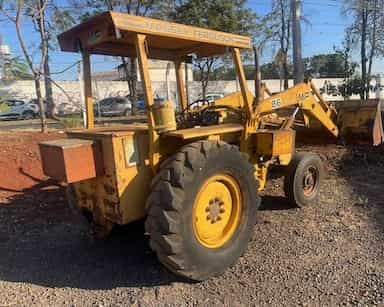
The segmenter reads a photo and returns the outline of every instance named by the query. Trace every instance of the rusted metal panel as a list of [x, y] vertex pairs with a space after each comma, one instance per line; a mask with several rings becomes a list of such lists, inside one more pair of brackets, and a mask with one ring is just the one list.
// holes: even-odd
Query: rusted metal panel
[[337, 121], [340, 128], [342, 137], [349, 143], [370, 143], [374, 145], [379, 145], [383, 143], [384, 139], [384, 135], [381, 108], [381, 102], [378, 100], [358, 100], [352, 101], [338, 102], [336, 106], [339, 112]]
[[125, 224], [142, 218], [146, 215], [145, 206], [146, 198], [150, 191], [150, 183], [153, 176], [149, 163], [148, 148], [148, 134], [144, 133], [141, 129], [137, 129], [137, 133], [129, 134], [118, 134], [112, 133], [102, 136], [98, 133], [93, 134], [90, 132], [86, 133], [89, 138], [99, 139], [103, 149], [102, 153], [103, 157], [105, 170], [103, 175], [87, 180], [75, 183], [74, 187], [76, 194], [77, 206], [86, 211], [92, 214], [93, 219], [96, 224], [103, 226], [110, 223], [117, 224]]
[[45, 142], [39, 144], [44, 174], [48, 176], [63, 182], [72, 183], [88, 179], [94, 178], [99, 175], [103, 174], [103, 161], [101, 153], [101, 149], [99, 143], [95, 141], [79, 139], [60, 139], [62, 140], [57, 140]]

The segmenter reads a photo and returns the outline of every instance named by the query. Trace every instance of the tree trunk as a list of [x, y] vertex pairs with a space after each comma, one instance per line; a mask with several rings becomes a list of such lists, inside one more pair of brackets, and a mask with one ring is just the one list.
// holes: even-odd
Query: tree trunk
[[42, 95], [41, 87], [40, 82], [40, 77], [37, 75], [35, 75], [34, 78], [35, 89], [38, 102], [40, 116], [41, 130], [42, 133], [46, 133], [47, 131], [46, 117], [45, 114], [44, 101]]
[[367, 85], [367, 63], [366, 50], [367, 30], [367, 25], [366, 10], [362, 8], [361, 25], [361, 66], [362, 80], [363, 88], [361, 91], [360, 95], [361, 99], [365, 99], [367, 94], [366, 83]]
[[205, 104], [205, 102], [207, 91], [208, 82], [207, 82], [204, 80], [201, 81], [202, 89], [202, 98], [204, 102]]
[[[22, 14], [23, 2], [21, 1], [17, 1], [17, 7], [15, 20], [12, 20], [15, 24], [18, 39], [22, 50], [26, 60], [34, 76], [34, 79], [36, 94], [38, 101], [40, 114], [41, 126], [41, 132], [45, 133], [47, 128], [46, 123], [44, 103], [42, 96], [40, 82], [41, 69], [44, 65], [41, 65], [39, 70], [35, 69], [32, 58], [28, 52], [28, 49], [24, 41], [23, 36], [21, 30], [21, 18]], [[45, 54], [42, 58], [41, 63], [42, 64], [44, 59]], [[44, 40], [40, 43], [44, 44]], [[42, 13], [41, 9], [39, 12]], [[39, 33], [42, 34], [42, 32]]]
[[[202, 93], [203, 97], [201, 97], [205, 100], [206, 98], [207, 90], [210, 79], [211, 74], [212, 70], [215, 60], [214, 58], [209, 58], [204, 60], [204, 64], [199, 66], [200, 71], [201, 75], [202, 89]], [[205, 69], [206, 67], [206, 71]]]
[[48, 117], [51, 118], [55, 118], [54, 111], [53, 93], [52, 86], [50, 70], [48, 53], [47, 52], [46, 62], [45, 60], [44, 67], [44, 74], [45, 94], [46, 104]]
[[287, 60], [287, 54], [284, 54], [283, 67], [284, 86], [284, 90], [287, 90], [289, 87], [289, 72]]
[[[129, 78], [130, 80], [130, 75], [128, 67], [128, 65], [127, 61], [125, 57], [121, 57], [123, 68], [125, 76], [125, 81], [127, 81], [127, 83], [129, 91], [131, 102], [132, 103], [131, 107], [133, 110], [134, 106], [134, 102], [133, 104], [134, 97], [133, 97], [131, 88]], [[131, 109], [131, 113], [132, 111]]]
[[49, 45], [49, 37], [45, 25], [45, 8], [43, 0], [38, 0], [38, 10], [39, 12], [36, 18], [36, 23], [40, 34], [41, 42], [40, 51], [41, 49], [41, 60], [39, 70], [38, 83], [35, 76], [35, 83], [37, 98], [39, 102], [40, 108], [42, 127], [42, 132], [46, 132], [46, 126], [45, 119], [46, 115], [45, 112], [44, 101], [41, 90], [40, 81], [40, 76], [43, 72], [44, 75], [45, 89], [47, 95], [46, 98], [49, 117], [51, 115], [53, 102], [52, 99], [52, 88], [50, 76], [50, 72], [48, 59]]
[[377, 16], [377, 12], [379, 9], [377, 0], [375, 0], [374, 3], [373, 10], [374, 10], [373, 14], [372, 27], [371, 42], [370, 40], [371, 49], [369, 54], [368, 63], [367, 82], [366, 81], [367, 95], [367, 99], [369, 99], [370, 87], [370, 83], [371, 79], [373, 62], [376, 51], [377, 46], [376, 45], [376, 40], [377, 22], [378, 24]]
[[186, 95], [187, 101], [187, 105], [188, 107], [190, 103], [189, 98], [189, 77], [188, 72], [189, 72], [188, 68], [188, 64], [186, 63], [184, 64], [185, 72], [185, 83]]
[[288, 33], [287, 32], [287, 28], [289, 29], [290, 25], [286, 23], [286, 19], [285, 2], [281, 0], [279, 1], [280, 17], [281, 26], [280, 33], [280, 56], [282, 56], [282, 69], [284, 85], [284, 90], [288, 89], [289, 85], [288, 82], [288, 72], [287, 53], [288, 47], [285, 43], [287, 40]]
[[[137, 63], [135, 58], [129, 58], [129, 63], [127, 61], [124, 57], [121, 57], [125, 76], [127, 82], [131, 100], [132, 106], [131, 110], [131, 114], [134, 115], [137, 113], [137, 99], [138, 101], [137, 92]], [[128, 68], [128, 63], [130, 68], [129, 70]]]
[[138, 80], [137, 71], [137, 63], [135, 58], [130, 58], [130, 73], [128, 81], [128, 83], [130, 94], [132, 98], [132, 108], [131, 112], [134, 116], [137, 112], [137, 104], [138, 100], [137, 93], [137, 78]]

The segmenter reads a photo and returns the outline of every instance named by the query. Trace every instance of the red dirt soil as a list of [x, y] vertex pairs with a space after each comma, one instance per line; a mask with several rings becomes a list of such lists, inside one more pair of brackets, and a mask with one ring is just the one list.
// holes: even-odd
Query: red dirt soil
[[7, 203], [7, 198], [18, 193], [23, 193], [23, 189], [31, 188], [41, 180], [46, 179], [42, 172], [40, 156], [38, 145], [39, 142], [61, 138], [66, 136], [55, 132], [46, 134], [26, 132], [1, 132], [0, 137], [0, 203]]

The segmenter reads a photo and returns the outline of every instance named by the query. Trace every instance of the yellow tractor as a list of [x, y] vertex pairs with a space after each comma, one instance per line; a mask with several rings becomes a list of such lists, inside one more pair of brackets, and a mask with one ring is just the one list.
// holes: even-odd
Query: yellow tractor
[[[241, 50], [251, 48], [250, 38], [206, 29], [114, 12], [106, 12], [60, 35], [59, 40], [62, 51], [81, 52], [83, 58], [84, 82], [87, 112], [87, 129], [68, 132], [69, 138], [39, 144], [45, 174], [69, 185], [77, 207], [91, 222], [100, 234], [108, 234], [114, 225], [122, 225], [146, 218], [145, 225], [151, 247], [160, 261], [173, 272], [194, 280], [203, 280], [221, 273], [235, 262], [244, 251], [252, 235], [260, 200], [259, 191], [264, 189], [270, 166], [282, 166], [285, 170], [285, 192], [288, 199], [300, 207], [315, 203], [324, 172], [320, 158], [315, 153], [295, 153], [295, 131], [292, 126], [298, 113], [302, 113], [306, 124], [315, 118], [334, 138], [340, 133], [335, 123], [336, 110], [324, 101], [311, 82], [303, 83], [279, 94], [264, 98], [262, 94], [266, 89], [256, 86], [256, 99], [248, 89], [240, 54]], [[93, 109], [90, 61], [90, 54], [131, 57], [137, 57], [145, 96], [147, 123], [97, 128], [93, 124]], [[191, 53], [201, 57], [222, 55], [231, 52], [241, 91], [213, 102], [209, 105], [195, 109], [188, 106], [182, 68], [182, 64]], [[176, 118], [173, 102], [154, 103], [148, 66], [148, 58], [174, 62], [181, 113]], [[265, 116], [280, 110], [291, 110], [291, 114], [278, 127], [266, 129], [263, 125]]]

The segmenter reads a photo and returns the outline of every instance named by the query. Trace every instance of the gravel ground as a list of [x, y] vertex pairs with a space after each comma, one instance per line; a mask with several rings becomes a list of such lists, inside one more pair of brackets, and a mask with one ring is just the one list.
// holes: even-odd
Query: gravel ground
[[[161, 266], [149, 249], [140, 224], [116, 230], [108, 240], [101, 242], [90, 242], [87, 230], [66, 206], [64, 190], [36, 177], [35, 184], [25, 188], [21, 193], [3, 186], [0, 178], [0, 260], [0, 306], [191, 306], [195, 305], [214, 306], [268, 306], [318, 306], [352, 305], [357, 306], [384, 305], [384, 199], [382, 195], [384, 184], [384, 151], [380, 149], [368, 151], [362, 147], [347, 148], [334, 146], [309, 148], [320, 153], [327, 165], [329, 175], [323, 186], [319, 204], [310, 208], [299, 209], [290, 207], [283, 198], [281, 178], [271, 180], [265, 193], [254, 235], [247, 251], [237, 264], [221, 276], [201, 283], [189, 283], [174, 276]], [[7, 135], [0, 135], [0, 145], [7, 143]], [[29, 154], [37, 159], [34, 155], [35, 147]]]

